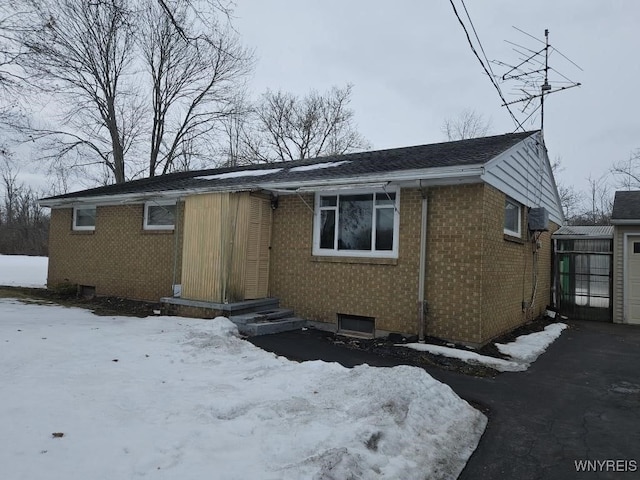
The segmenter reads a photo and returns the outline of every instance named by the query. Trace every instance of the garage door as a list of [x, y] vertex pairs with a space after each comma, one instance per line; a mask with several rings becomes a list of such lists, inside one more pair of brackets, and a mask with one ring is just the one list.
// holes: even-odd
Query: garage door
[[640, 236], [630, 236], [628, 239], [627, 250], [628, 254], [627, 257], [626, 274], [627, 278], [626, 291], [628, 309], [627, 312], [627, 322], [630, 323], [640, 324]]

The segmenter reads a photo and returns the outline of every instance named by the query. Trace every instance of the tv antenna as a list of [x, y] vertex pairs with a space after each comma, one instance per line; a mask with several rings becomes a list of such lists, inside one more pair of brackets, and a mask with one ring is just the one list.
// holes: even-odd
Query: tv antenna
[[[544, 105], [546, 96], [572, 88], [581, 86], [581, 83], [573, 81], [549, 65], [549, 59], [552, 54], [556, 53], [581, 71], [580, 67], [554, 47], [549, 44], [549, 29], [544, 30], [545, 41], [543, 41], [514, 26], [513, 28], [542, 44], [540, 49], [532, 49], [510, 41], [506, 41], [519, 56], [519, 63], [512, 65], [496, 60], [491, 62], [507, 69], [507, 70], [498, 80], [502, 82], [516, 82], [515, 93], [519, 98], [515, 100], [503, 103], [502, 107], [517, 104], [523, 104], [521, 111], [525, 113], [530, 112], [521, 125], [534, 115], [540, 109], [540, 130], [544, 129]], [[537, 98], [541, 99], [538, 105], [533, 101]]]

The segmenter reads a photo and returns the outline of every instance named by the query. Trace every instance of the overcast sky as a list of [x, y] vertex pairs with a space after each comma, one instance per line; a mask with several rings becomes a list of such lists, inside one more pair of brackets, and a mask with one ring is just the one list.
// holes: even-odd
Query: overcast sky
[[[247, 46], [255, 48], [258, 61], [250, 86], [256, 94], [268, 88], [285, 90], [303, 95], [311, 89], [324, 91], [335, 85], [354, 84], [352, 105], [360, 132], [378, 149], [445, 141], [441, 128], [443, 119], [456, 116], [466, 109], [474, 110], [492, 120], [491, 134], [514, 132], [515, 125], [471, 50], [448, 0], [431, 1], [407, 0], [236, 0], [234, 24]], [[612, 162], [628, 159], [632, 150], [640, 147], [640, 121], [637, 86], [640, 75], [638, 21], [640, 17], [640, 1], [619, 1], [575, 0], [524, 2], [508, 0], [490, 1], [466, 0], [467, 7], [488, 58], [515, 65], [521, 58], [505, 40], [536, 50], [544, 45], [515, 30], [513, 25], [540, 39], [548, 27], [550, 44], [581, 67], [582, 72], [555, 52], [550, 57], [550, 66], [582, 86], [548, 96], [545, 105], [545, 137], [551, 160], [560, 156], [566, 169], [559, 175], [560, 181], [586, 190], [588, 175], [598, 177], [606, 173]], [[535, 121], [524, 124], [527, 130], [540, 129], [540, 117], [536, 114]], [[502, 85], [508, 100], [519, 98], [509, 93], [516, 83]], [[460, 14], [464, 14], [460, 0], [454, 0]], [[494, 65], [495, 73], [506, 71]]]

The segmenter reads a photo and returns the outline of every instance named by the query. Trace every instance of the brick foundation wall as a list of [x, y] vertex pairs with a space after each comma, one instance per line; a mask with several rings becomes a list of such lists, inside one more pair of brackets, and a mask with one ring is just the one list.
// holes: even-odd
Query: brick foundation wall
[[[52, 287], [59, 283], [66, 282], [95, 286], [97, 295], [116, 296], [157, 302], [161, 296], [171, 296], [174, 271], [174, 253], [177, 252], [176, 283], [180, 283], [181, 261], [181, 229], [178, 225], [178, 244], [176, 249], [174, 231], [143, 231], [143, 205], [97, 206], [96, 227], [92, 232], [72, 231], [73, 208], [52, 208], [50, 225], [48, 286]], [[183, 208], [178, 208], [178, 224], [183, 217]]]

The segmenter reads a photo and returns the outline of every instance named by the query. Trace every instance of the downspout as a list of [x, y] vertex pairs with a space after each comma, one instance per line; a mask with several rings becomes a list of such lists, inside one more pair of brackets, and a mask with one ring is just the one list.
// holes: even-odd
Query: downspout
[[420, 344], [425, 342], [425, 324], [427, 309], [425, 299], [425, 280], [426, 258], [427, 217], [428, 205], [427, 193], [426, 189], [421, 188], [422, 199], [421, 204], [421, 220], [420, 243], [419, 273], [418, 278], [418, 336]]

